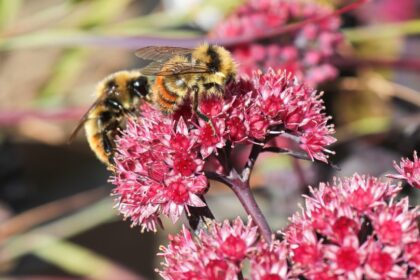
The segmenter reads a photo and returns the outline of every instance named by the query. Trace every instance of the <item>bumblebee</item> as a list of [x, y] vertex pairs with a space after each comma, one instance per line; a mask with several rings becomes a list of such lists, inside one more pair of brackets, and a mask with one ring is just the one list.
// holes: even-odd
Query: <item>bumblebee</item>
[[78, 131], [84, 126], [88, 143], [99, 159], [107, 165], [112, 165], [115, 142], [115, 138], [124, 127], [127, 116], [133, 114], [137, 115], [139, 106], [142, 100], [150, 102], [162, 111], [169, 114], [175, 111], [189, 99], [192, 103], [192, 109], [199, 117], [209, 122], [208, 117], [198, 111], [198, 103], [202, 98], [222, 95], [226, 84], [236, 76], [236, 65], [230, 53], [222, 47], [215, 45], [204, 44], [194, 49], [175, 47], [158, 47], [154, 46], [142, 48], [136, 51], [136, 56], [149, 62], [145, 67], [138, 70], [117, 72], [107, 77], [98, 84], [96, 92], [97, 99], [80, 121], [70, 138], [74, 138]]
[[236, 77], [236, 65], [230, 53], [222, 47], [215, 45], [203, 44], [194, 49], [174, 47], [147, 47], [137, 50], [136, 54], [140, 59], [152, 61], [148, 65], [140, 70], [143, 75], [156, 77], [151, 92], [152, 95], [151, 100], [162, 111], [168, 113], [174, 113], [188, 98], [192, 103], [192, 108], [197, 115], [208, 122], [208, 118], [197, 109], [199, 103], [202, 98], [214, 96], [220, 96], [223, 94], [225, 85]]
[[113, 152], [115, 145], [115, 138], [121, 129], [124, 129], [127, 115], [137, 115], [138, 108], [142, 100], [147, 100], [150, 96], [151, 77], [146, 77], [137, 70], [133, 71], [121, 71], [110, 75], [98, 83], [96, 90], [96, 100], [82, 118], [70, 137], [70, 141], [74, 138], [79, 130], [83, 127], [85, 127], [86, 137], [90, 147], [95, 153], [98, 159], [107, 165], [112, 165], [113, 157]]

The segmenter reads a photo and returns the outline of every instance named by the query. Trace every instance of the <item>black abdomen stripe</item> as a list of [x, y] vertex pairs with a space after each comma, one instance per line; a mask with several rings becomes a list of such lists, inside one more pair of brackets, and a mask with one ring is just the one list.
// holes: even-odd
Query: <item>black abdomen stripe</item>
[[207, 64], [207, 66], [211, 71], [216, 72], [220, 71], [221, 63], [221, 61], [219, 55], [214, 48], [214, 46], [210, 45], [208, 47], [207, 53], [210, 57], [210, 61]]

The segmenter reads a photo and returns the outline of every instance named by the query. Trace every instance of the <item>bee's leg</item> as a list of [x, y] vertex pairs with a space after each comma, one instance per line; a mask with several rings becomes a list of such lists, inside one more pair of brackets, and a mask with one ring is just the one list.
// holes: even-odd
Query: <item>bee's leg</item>
[[108, 133], [114, 130], [115, 128], [115, 122], [111, 121], [110, 122], [111, 116], [108, 112], [103, 112], [98, 119], [98, 128], [100, 129], [100, 133], [102, 141], [102, 145], [105, 152], [108, 158], [108, 162], [110, 166], [111, 165], [113, 164], [113, 156], [114, 144], [112, 139], [111, 138], [112, 136]]
[[109, 162], [112, 163], [113, 159], [113, 147], [112, 142], [109, 137], [106, 131], [102, 131], [102, 143], [106, 154], [107, 154]]
[[102, 142], [104, 149], [105, 152], [108, 158], [107, 167], [108, 170], [112, 172], [115, 172], [115, 168], [114, 155], [114, 146], [112, 141], [106, 131], [107, 130], [103, 130], [101, 136], [102, 134]]
[[210, 118], [205, 115], [198, 110], [198, 88], [196, 87], [192, 90], [194, 90], [193, 103], [193, 110], [196, 115], [210, 125], [213, 131], [213, 134], [216, 135], [216, 130]]

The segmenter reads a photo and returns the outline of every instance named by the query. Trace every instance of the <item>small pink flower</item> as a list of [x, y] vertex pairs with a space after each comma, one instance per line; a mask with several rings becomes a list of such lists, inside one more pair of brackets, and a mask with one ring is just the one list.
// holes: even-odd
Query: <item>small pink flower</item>
[[293, 261], [301, 265], [304, 265], [308, 263], [315, 263], [319, 261], [322, 255], [317, 244], [304, 243], [300, 243], [297, 247], [292, 249], [293, 251]]
[[325, 254], [327, 261], [329, 264], [329, 270], [334, 274], [338, 276], [343, 276], [347, 279], [362, 279], [363, 271], [363, 263], [365, 258], [366, 252], [364, 246], [360, 246], [358, 240], [356, 236], [347, 236], [342, 245], [341, 246], [331, 245], [325, 245]]
[[250, 273], [251, 275], [251, 279], [258, 280], [279, 280], [288, 279], [287, 250], [286, 245], [275, 240], [272, 244], [268, 245], [265, 243], [259, 243], [256, 247], [256, 254], [252, 256], [250, 261], [251, 269]]
[[225, 124], [224, 120], [220, 119], [211, 119], [212, 124], [206, 123], [200, 119], [200, 126], [197, 133], [198, 135], [198, 141], [201, 146], [200, 152], [204, 159], [211, 154], [217, 151], [217, 148], [222, 148], [225, 144], [225, 140], [224, 136], [225, 132]]
[[335, 142], [337, 140], [333, 137], [328, 135], [334, 132], [333, 127], [323, 124], [313, 129], [308, 129], [301, 137], [301, 145], [300, 143], [301, 148], [307, 152], [312, 159], [316, 159], [324, 162], [328, 162], [328, 157], [326, 153], [334, 154], [335, 153], [325, 148]]
[[400, 266], [396, 264], [394, 259], [389, 253], [380, 251], [370, 253], [367, 259], [366, 264], [366, 275], [372, 279], [385, 279], [389, 278], [394, 279], [405, 279], [407, 272], [405, 266]]
[[233, 235], [229, 235], [222, 243], [221, 246], [221, 250], [226, 257], [235, 261], [238, 260], [242, 260], [245, 256], [247, 247], [245, 241], [244, 241], [239, 237]]
[[354, 235], [358, 233], [359, 231], [360, 225], [353, 219], [344, 216], [340, 216], [342, 217], [337, 218], [332, 226], [332, 230], [334, 235], [336, 239], [340, 241], [340, 243], [343, 242], [346, 237], [350, 235]]
[[341, 247], [336, 253], [336, 257], [337, 267], [346, 271], [354, 271], [358, 268], [361, 263], [360, 257], [358, 253], [357, 248], [349, 247]]
[[409, 264], [419, 271], [420, 271], [420, 240], [418, 240], [407, 244], [405, 249], [406, 253], [406, 260], [408, 261], [408, 265]]
[[410, 210], [408, 202], [408, 198], [405, 198], [395, 204], [391, 202], [387, 206], [378, 207], [379, 213], [374, 215], [370, 214], [373, 226], [374, 227], [378, 237], [383, 243], [392, 246], [399, 246], [418, 240], [419, 232], [417, 225], [414, 221], [419, 214], [418, 211], [418, 207]]
[[206, 234], [200, 235], [201, 240], [210, 246], [214, 246], [219, 254], [224, 257], [228, 257], [236, 261], [241, 260], [251, 251], [253, 246], [257, 239], [257, 228], [253, 226], [251, 220], [245, 225], [239, 217], [231, 223], [225, 220], [222, 224], [215, 223], [212, 228], [211, 235]]
[[265, 138], [267, 134], [269, 125], [269, 121], [265, 118], [265, 116], [256, 110], [251, 110], [248, 115], [247, 117], [247, 121], [249, 125], [250, 136], [255, 139], [257, 140], [261, 140]]
[[384, 252], [377, 251], [370, 254], [367, 261], [367, 265], [369, 265], [372, 269], [374, 271], [383, 277], [387, 272], [391, 270], [393, 263], [392, 257], [388, 253]]
[[215, 98], [207, 98], [200, 101], [200, 105], [199, 108], [200, 112], [204, 114], [209, 117], [215, 117], [222, 113], [224, 105], [222, 99], [213, 97]]
[[183, 176], [190, 176], [199, 170], [196, 170], [201, 162], [200, 161], [196, 159], [196, 157], [190, 154], [186, 153], [178, 152], [179, 153], [175, 153], [173, 162], [174, 170], [178, 173], [179, 173]]
[[400, 191], [402, 189], [400, 187], [395, 185], [383, 182], [378, 179], [374, 177], [356, 175], [348, 179], [342, 180], [340, 183], [341, 187], [341, 191], [344, 201], [360, 213], [368, 213], [372, 208], [377, 206], [383, 202], [383, 201], [388, 200]]
[[400, 254], [400, 250], [395, 250], [394, 248], [386, 246], [377, 242], [372, 239], [367, 241], [368, 245], [368, 253], [366, 261], [365, 270], [367, 276], [371, 279], [402, 279], [406, 278], [407, 272], [407, 264], [401, 264], [398, 255]]
[[388, 177], [405, 180], [412, 186], [416, 188], [420, 189], [420, 161], [417, 155], [417, 151], [414, 151], [413, 156], [413, 160], [409, 160], [408, 158], [402, 158], [399, 166], [396, 162], [394, 162], [394, 166], [398, 172], [399, 174], [388, 175]]
[[246, 139], [247, 137], [247, 129], [244, 123], [244, 120], [242, 119], [238, 116], [235, 116], [227, 120], [227, 128], [229, 135], [229, 139], [233, 142], [240, 142]]

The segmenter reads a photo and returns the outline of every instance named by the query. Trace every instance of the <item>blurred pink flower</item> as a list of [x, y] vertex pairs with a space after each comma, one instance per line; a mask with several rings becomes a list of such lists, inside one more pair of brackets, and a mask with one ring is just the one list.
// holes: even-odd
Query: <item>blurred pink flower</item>
[[305, 198], [305, 207], [301, 214], [297, 213], [291, 218], [291, 223], [284, 232], [292, 264], [291, 275], [303, 277], [307, 279], [407, 279], [416, 273], [419, 261], [416, 255], [419, 249], [418, 243], [420, 238], [416, 220], [420, 213], [418, 207], [408, 208], [408, 198], [395, 202], [397, 193], [402, 189], [392, 184], [381, 182], [376, 178], [368, 176], [360, 176], [356, 174], [352, 177], [339, 180], [335, 180], [333, 184], [321, 184], [317, 190], [311, 188], [311, 194]]
[[381, 1], [370, 1], [365, 4], [362, 8], [357, 11], [357, 15], [365, 21], [369, 23], [375, 23], [392, 22], [405, 21], [416, 18], [416, 13], [418, 10], [418, 2], [415, 0], [401, 0], [397, 1], [393, 0], [383, 0]]
[[[304, 25], [298, 31], [270, 37], [265, 39], [264, 43], [256, 42], [249, 44], [241, 44], [229, 48], [239, 65], [240, 73], [250, 75], [254, 69], [260, 69], [264, 71], [270, 68], [279, 68], [293, 73], [300, 79], [304, 80], [307, 85], [314, 87], [323, 82], [335, 78], [338, 74], [337, 69], [329, 63], [329, 59], [336, 54], [337, 47], [343, 38], [339, 31], [340, 21], [338, 16], [329, 16], [321, 21]], [[314, 1], [294, 0], [248, 0], [212, 30], [209, 36], [213, 38], [252, 37], [258, 38], [283, 26], [310, 19], [329, 15], [333, 11], [329, 7], [319, 4]]]
[[413, 156], [413, 160], [409, 160], [408, 158], [402, 158], [399, 166], [396, 162], [394, 162], [394, 166], [398, 172], [400, 174], [396, 174], [388, 175], [388, 177], [389, 177], [397, 179], [405, 180], [412, 186], [416, 188], [420, 189], [420, 161], [417, 155], [417, 151], [414, 151]]

